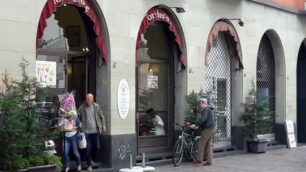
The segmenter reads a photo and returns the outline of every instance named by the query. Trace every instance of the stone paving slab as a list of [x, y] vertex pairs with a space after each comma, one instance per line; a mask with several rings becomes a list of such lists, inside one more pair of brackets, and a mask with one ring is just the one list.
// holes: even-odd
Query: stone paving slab
[[214, 158], [213, 165], [211, 166], [195, 166], [190, 162], [182, 163], [179, 167], [175, 167], [171, 164], [156, 167], [156, 172], [218, 172], [306, 172], [306, 146], [302, 146], [295, 148], [291, 149], [283, 148], [284, 149], [269, 150], [265, 153], [255, 154], [246, 154], [232, 155], [224, 157]]

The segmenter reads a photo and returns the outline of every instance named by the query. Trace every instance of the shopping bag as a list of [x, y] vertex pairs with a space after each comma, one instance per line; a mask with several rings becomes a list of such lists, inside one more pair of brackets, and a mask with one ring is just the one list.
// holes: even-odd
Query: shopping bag
[[77, 135], [78, 147], [81, 149], [85, 149], [87, 147], [87, 143], [85, 135], [83, 132], [79, 132]]

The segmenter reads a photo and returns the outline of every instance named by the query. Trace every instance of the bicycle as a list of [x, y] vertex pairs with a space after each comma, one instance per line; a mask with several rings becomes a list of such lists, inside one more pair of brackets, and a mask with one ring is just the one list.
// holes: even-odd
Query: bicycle
[[[178, 124], [174, 124], [179, 126], [182, 128], [182, 132], [178, 139], [175, 143], [174, 147], [173, 152], [172, 162], [174, 166], [179, 166], [182, 160], [184, 155], [185, 155], [185, 157], [189, 159], [196, 160], [196, 155], [198, 151], [198, 146], [197, 144], [200, 137], [201, 136], [196, 136], [196, 131], [192, 129], [187, 125], [182, 126]], [[190, 131], [190, 134], [186, 132]], [[186, 130], [189, 129], [191, 130]]]

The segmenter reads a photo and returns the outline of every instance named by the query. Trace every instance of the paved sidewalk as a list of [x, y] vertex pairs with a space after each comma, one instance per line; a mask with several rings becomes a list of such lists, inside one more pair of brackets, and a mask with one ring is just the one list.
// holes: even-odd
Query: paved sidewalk
[[282, 148], [284, 149], [269, 150], [265, 153], [257, 154], [244, 154], [232, 155], [224, 157], [214, 158], [213, 165], [211, 166], [196, 166], [192, 165], [192, 162], [187, 162], [182, 164], [178, 167], [174, 167], [172, 164], [156, 167], [156, 172], [218, 172], [306, 172], [306, 146], [302, 146], [297, 148], [292, 149]]

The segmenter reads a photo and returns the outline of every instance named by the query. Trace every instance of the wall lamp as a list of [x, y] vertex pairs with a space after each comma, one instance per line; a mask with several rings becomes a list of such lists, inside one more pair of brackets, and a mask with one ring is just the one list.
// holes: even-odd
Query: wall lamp
[[174, 8], [175, 9], [177, 13], [185, 13], [185, 9], [181, 7], [168, 7], [170, 8]]
[[233, 18], [229, 19], [226, 20], [237, 20], [239, 25], [242, 27], [244, 26], [244, 22], [240, 19], [242, 18]]

